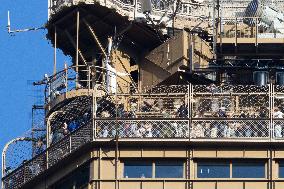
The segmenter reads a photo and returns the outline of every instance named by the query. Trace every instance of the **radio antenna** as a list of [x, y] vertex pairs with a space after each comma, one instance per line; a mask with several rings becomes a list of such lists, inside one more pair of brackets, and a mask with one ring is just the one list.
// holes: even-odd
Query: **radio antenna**
[[10, 11], [8, 11], [8, 20], [7, 29], [9, 34], [19, 33], [22, 32], [35, 31], [45, 29], [45, 28], [44, 26], [40, 27], [32, 28], [23, 29], [11, 30], [11, 22], [10, 15]]

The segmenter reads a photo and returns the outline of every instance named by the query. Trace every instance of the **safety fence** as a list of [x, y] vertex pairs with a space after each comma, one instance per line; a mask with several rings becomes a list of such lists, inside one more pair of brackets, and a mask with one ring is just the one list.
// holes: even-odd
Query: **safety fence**
[[58, 141], [50, 147], [45, 150], [30, 160], [28, 161], [24, 161], [18, 168], [11, 172], [7, 174], [3, 180], [3, 187], [6, 189], [10, 189], [19, 188], [29, 181], [43, 172], [54, 165], [61, 160], [79, 148], [83, 145], [89, 143], [92, 139], [92, 133], [91, 124], [86, 124], [75, 132], [68, 135]]
[[[48, 147], [28, 161], [24, 161], [18, 168], [6, 172], [3, 180], [5, 188], [17, 188], [27, 182], [47, 169], [51, 167], [83, 145], [95, 140], [111, 140], [115, 138], [122, 140], [127, 139], [138, 140], [142, 139], [177, 140], [192, 142], [205, 141], [229, 141], [248, 142], [252, 141], [281, 142], [284, 138], [284, 121], [283, 117], [284, 99], [284, 87], [275, 85], [255, 86], [222, 85], [218, 86], [212, 84], [207, 86], [199, 85], [169, 86], [159, 86], [143, 90], [139, 93], [135, 92], [132, 94], [120, 93], [114, 94], [104, 92], [102, 95], [97, 87], [91, 90], [90, 96], [79, 96], [70, 101], [54, 113], [48, 120], [48, 125], [53, 136], [61, 136], [54, 140], [50, 139]], [[65, 133], [62, 127], [71, 128], [70, 124], [74, 130]], [[84, 86], [88, 89], [88, 84]]]
[[254, 40], [255, 43], [261, 42], [260, 39], [280, 39], [284, 38], [284, 22], [275, 23], [270, 26], [269, 26], [263, 22], [264, 18], [260, 17], [235, 17], [231, 18], [221, 18], [220, 21], [218, 30], [220, 35], [219, 39], [224, 41], [222, 42], [226, 42], [226, 39], [231, 39], [240, 40], [235, 42], [243, 42], [239, 39], [249, 39]]

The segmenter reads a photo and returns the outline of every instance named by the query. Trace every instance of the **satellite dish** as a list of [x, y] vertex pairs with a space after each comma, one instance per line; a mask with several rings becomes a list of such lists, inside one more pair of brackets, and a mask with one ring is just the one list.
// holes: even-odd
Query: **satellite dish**
[[151, 13], [152, 11], [152, 5], [151, 0], [140, 0], [141, 4], [141, 8], [143, 13]]

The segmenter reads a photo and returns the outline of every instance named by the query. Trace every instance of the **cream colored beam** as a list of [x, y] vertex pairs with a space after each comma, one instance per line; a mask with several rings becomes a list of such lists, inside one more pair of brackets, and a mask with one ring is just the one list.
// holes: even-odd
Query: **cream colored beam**
[[88, 22], [84, 19], [83, 20], [83, 21], [87, 27], [89, 31], [93, 37], [98, 46], [102, 52], [105, 58], [106, 56], [107, 58], [107, 55], [104, 49], [97, 36], [95, 33], [94, 29], [92, 28]]
[[[68, 38], [72, 44], [75, 49], [76, 49], [76, 44], [71, 35], [66, 29], [65, 32]], [[78, 52], [80, 57], [84, 63], [86, 66], [87, 64], [86, 59], [84, 57], [80, 49], [78, 47]]]

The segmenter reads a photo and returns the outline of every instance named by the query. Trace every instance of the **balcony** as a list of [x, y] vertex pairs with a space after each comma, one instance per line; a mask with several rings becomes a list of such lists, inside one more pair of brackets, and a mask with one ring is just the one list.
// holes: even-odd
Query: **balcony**
[[263, 18], [257, 17], [240, 17], [236, 18], [222, 18], [220, 22], [219, 30], [220, 36], [218, 42], [221, 43], [235, 43], [233, 44], [244, 43], [248, 44], [251, 43], [257, 45], [260, 43], [284, 43], [284, 35], [283, 31], [284, 27], [284, 23], [280, 24], [277, 25], [277, 29], [272, 30], [271, 28], [265, 26], [260, 24], [255, 24], [261, 22]]
[[[208, 23], [212, 23], [212, 18], [209, 19], [209, 16], [212, 11], [212, 4], [209, 0], [201, 4], [199, 3], [190, 3], [186, 0], [184, 2], [178, 9], [173, 1], [162, 0], [156, 1], [157, 0], [152, 0], [152, 11], [151, 16], [154, 21], [158, 24], [161, 20], [160, 19], [164, 20], [168, 27], [172, 26], [171, 18], [174, 13], [176, 14], [175, 27], [180, 29], [193, 27], [197, 25], [204, 27], [204, 28], [208, 26]], [[146, 18], [141, 9], [141, 5], [140, 1], [128, 0], [49, 0], [48, 12], [49, 20], [58, 13], [69, 7], [76, 6], [80, 4], [93, 5], [105, 7], [111, 9], [113, 9], [122, 16], [126, 16], [130, 20]], [[205, 15], [200, 15], [201, 11]], [[83, 10], [86, 11], [86, 9]]]
[[[82, 74], [76, 74], [74, 66], [66, 69], [47, 79], [46, 90], [47, 125], [48, 131], [47, 148], [29, 160], [17, 165], [15, 169], [6, 174], [3, 179], [5, 188], [18, 188], [54, 165], [86, 144], [98, 141], [109, 141], [115, 139], [119, 141], [155, 141], [195, 143], [201, 143], [205, 142], [215, 144], [219, 142], [238, 143], [252, 143], [256, 144], [263, 143], [275, 144], [284, 142], [284, 120], [282, 114], [284, 103], [284, 87], [272, 85], [261, 86], [247, 85], [238, 86], [226, 85], [217, 86], [213, 84], [208, 86], [194, 85], [164, 86], [157, 86], [152, 88], [140, 90], [126, 82], [122, 82], [116, 86], [116, 93], [110, 93], [104, 88], [105, 84], [103, 78], [106, 73], [103, 68], [82, 66], [78, 69]], [[71, 129], [64, 132], [64, 125], [68, 126], [73, 125]]]

